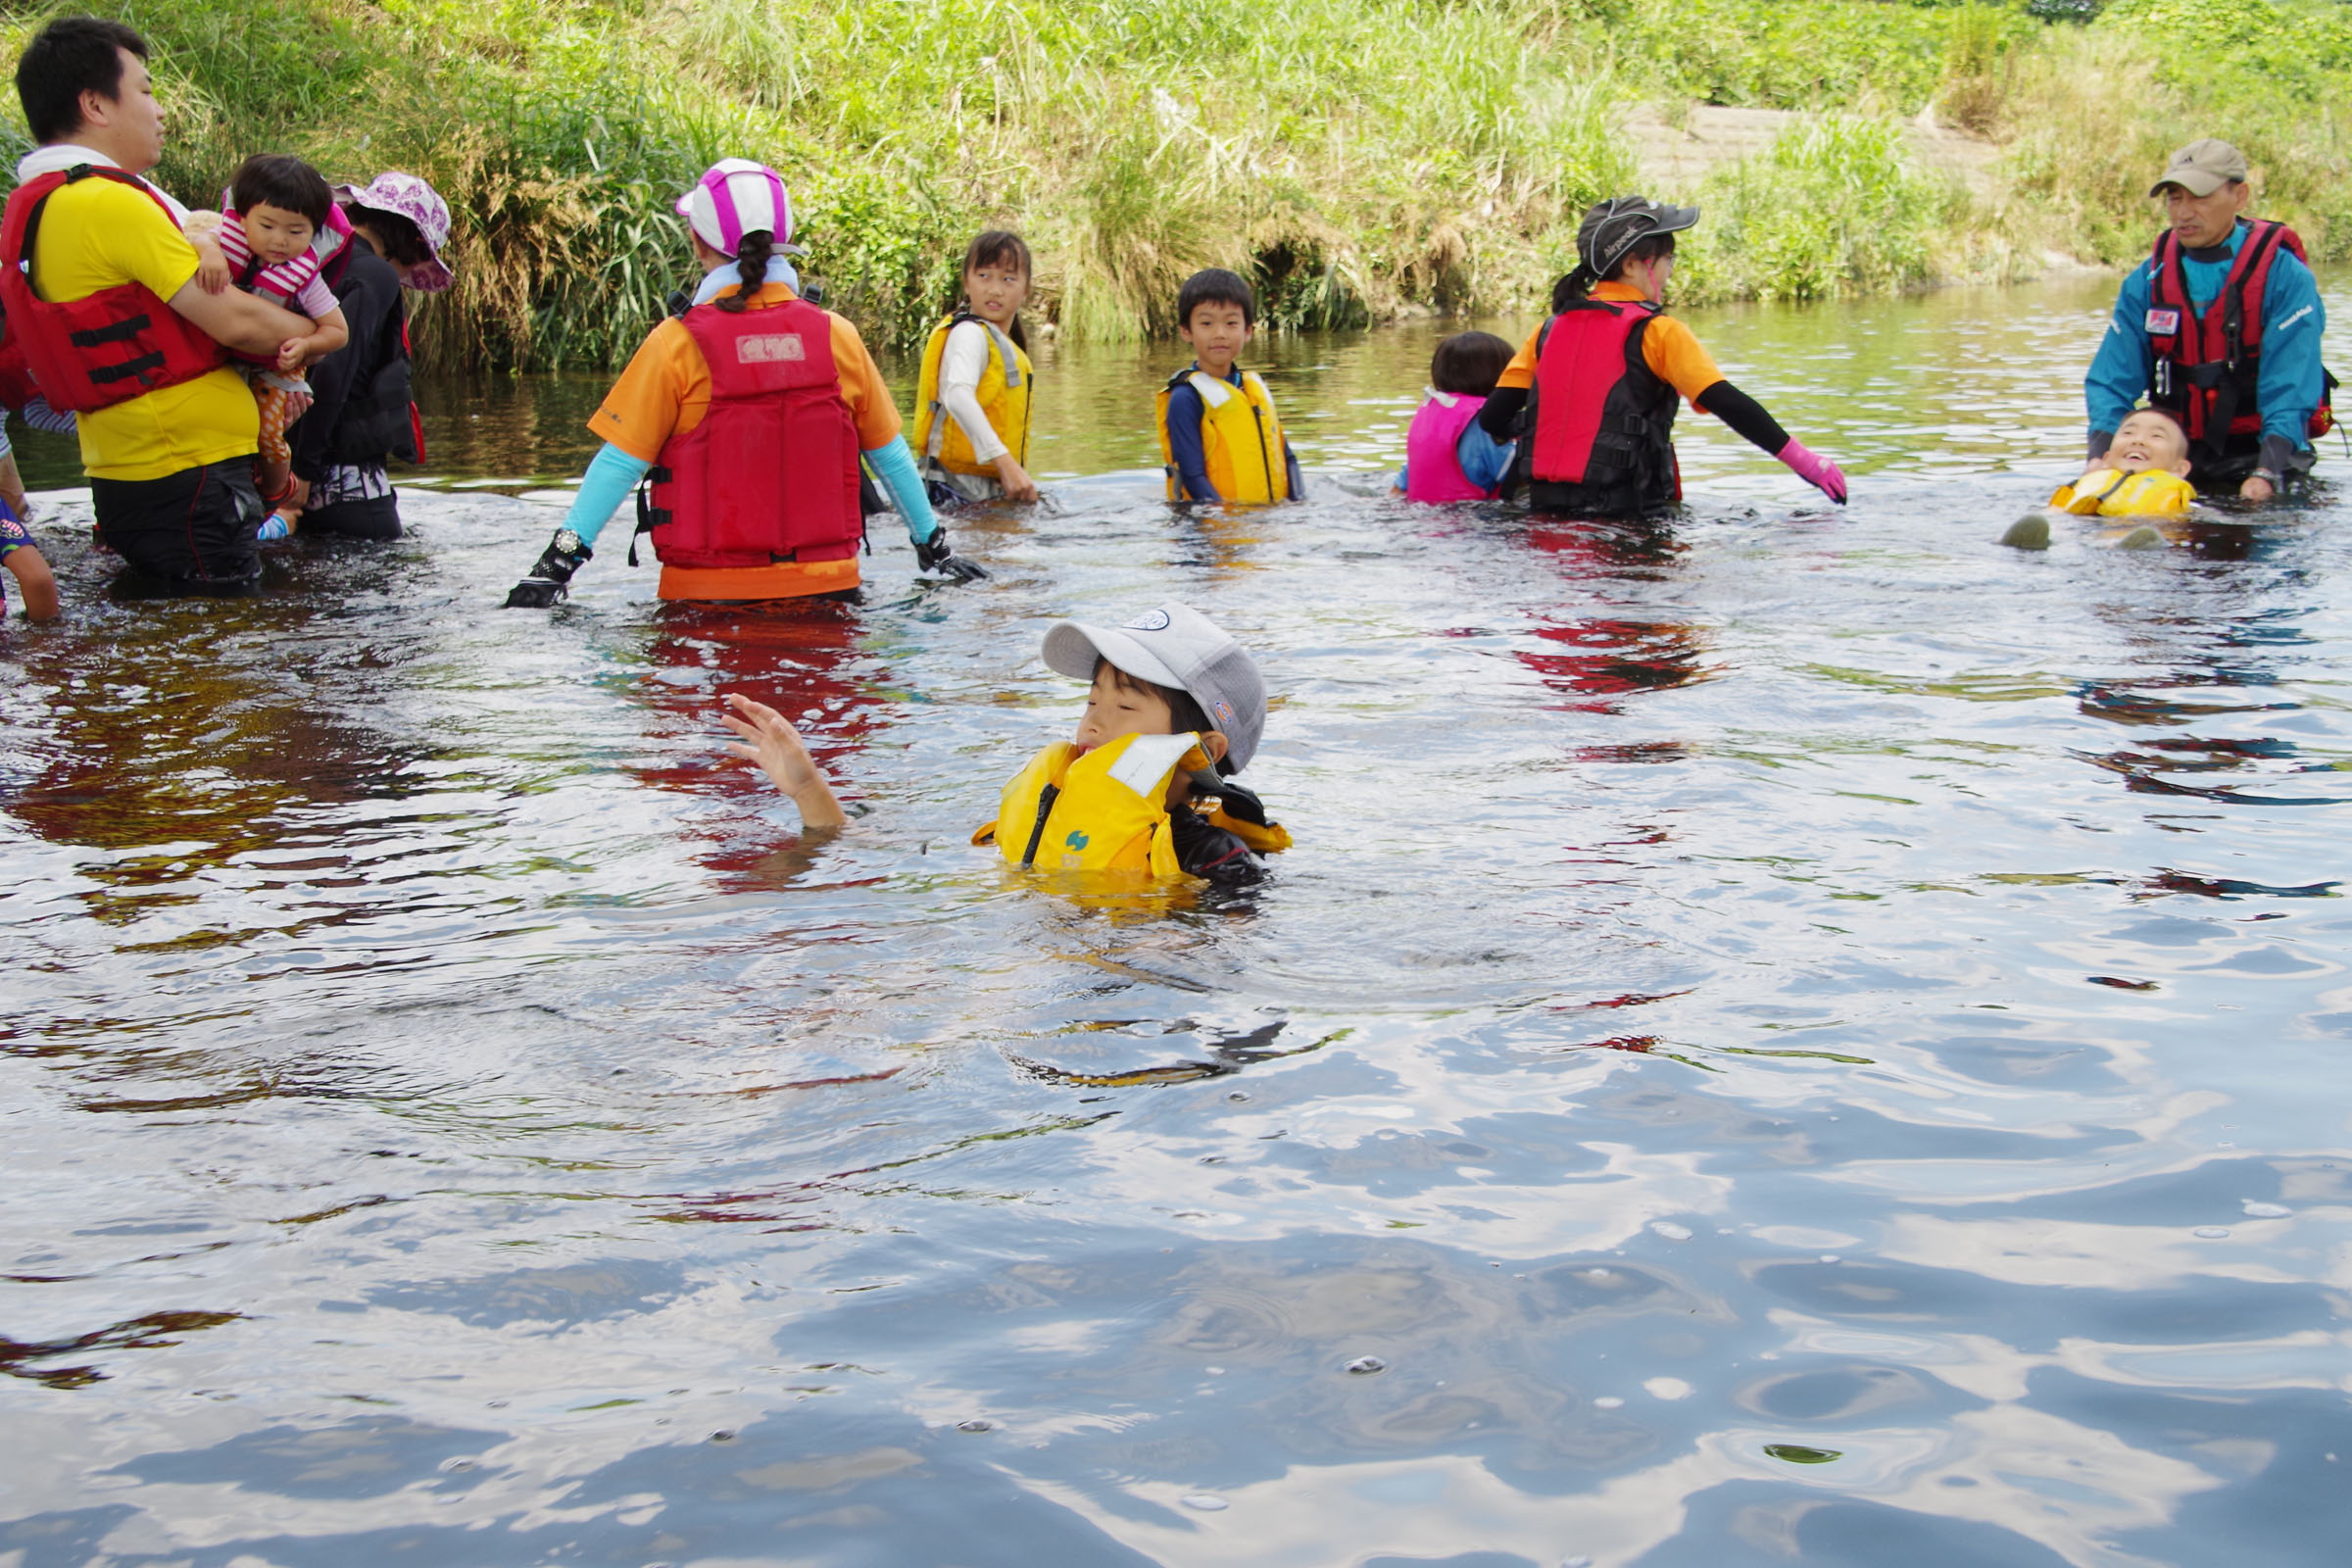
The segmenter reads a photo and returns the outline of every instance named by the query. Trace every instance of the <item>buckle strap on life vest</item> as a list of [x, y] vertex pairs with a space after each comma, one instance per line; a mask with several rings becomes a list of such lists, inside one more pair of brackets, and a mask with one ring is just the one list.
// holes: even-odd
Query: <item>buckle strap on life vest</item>
[[[2303, 244], [2293, 229], [2275, 220], [2249, 220], [2217, 295], [2200, 312], [2191, 301], [2185, 270], [2186, 253], [2174, 229], [2158, 234], [2150, 260], [2150, 307], [2146, 324], [2152, 360], [2151, 401], [2181, 416], [2192, 443], [2218, 455], [2232, 433], [2244, 433], [2261, 418], [2256, 405], [2269, 275], [2280, 250], [2305, 260]], [[2316, 413], [2313, 425], [2325, 427]]]

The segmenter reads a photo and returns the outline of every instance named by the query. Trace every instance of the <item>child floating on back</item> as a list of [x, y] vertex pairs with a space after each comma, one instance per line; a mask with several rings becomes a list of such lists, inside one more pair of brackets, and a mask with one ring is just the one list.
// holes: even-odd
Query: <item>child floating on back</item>
[[1441, 340], [1431, 362], [1431, 394], [1417, 412], [1406, 435], [1407, 462], [1396, 477], [1395, 490], [1415, 501], [1437, 503], [1497, 498], [1516, 451], [1516, 442], [1497, 441], [1477, 423], [1479, 415], [1513, 354], [1510, 344], [1494, 334], [1472, 330]]
[[1179, 333], [1196, 352], [1195, 363], [1169, 380], [1158, 396], [1158, 422], [1169, 501], [1258, 503], [1303, 499], [1302, 475], [1285, 435], [1271, 396], [1260, 377], [1235, 364], [1254, 332], [1255, 301], [1248, 282], [1231, 270], [1211, 269], [1196, 272], [1181, 286], [1178, 302]]
[[932, 331], [921, 360], [914, 443], [935, 505], [1003, 498], [1028, 503], [1039, 498], [1036, 484], [1026, 469], [1033, 373], [1019, 313], [1029, 291], [1032, 267], [1029, 249], [1018, 234], [993, 229], [977, 236], [966, 250], [961, 275], [962, 305]]
[[[2030, 514], [2012, 525], [2000, 542], [2015, 548], [2039, 549], [2048, 547], [2052, 515], [2180, 518], [2187, 515], [2197, 496], [2186, 477], [2191, 467], [2187, 436], [2175, 416], [2163, 411], [2145, 408], [2125, 417], [2097, 466], [2055, 491], [2046, 511]], [[2118, 543], [2124, 548], [2150, 548], [2164, 541], [2152, 525], [2132, 530]]]
[[[1231, 781], [1254, 754], [1266, 711], [1264, 683], [1249, 654], [1204, 615], [1169, 602], [1115, 628], [1061, 620], [1044, 638], [1043, 658], [1056, 672], [1091, 682], [1086, 710], [1071, 740], [1046, 746], [1004, 787], [999, 817], [974, 834], [974, 844], [994, 844], [1007, 862], [1060, 872], [1118, 872], [1165, 879], [1187, 874], [1226, 886], [1253, 882], [1261, 873], [1256, 857], [1289, 848], [1290, 835], [1267, 817], [1255, 794]], [[771, 708], [730, 692], [724, 721], [742, 739], [728, 753], [759, 764], [798, 804], [807, 828], [839, 827], [847, 818], [791, 722]]]

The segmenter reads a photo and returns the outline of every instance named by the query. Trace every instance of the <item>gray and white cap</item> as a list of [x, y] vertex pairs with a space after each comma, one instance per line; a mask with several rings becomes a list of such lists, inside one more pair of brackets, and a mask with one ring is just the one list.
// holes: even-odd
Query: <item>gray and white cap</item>
[[1249, 653], [1205, 616], [1180, 603], [1168, 602], [1114, 628], [1068, 620], [1057, 622], [1047, 631], [1042, 649], [1046, 663], [1059, 674], [1091, 681], [1098, 656], [1131, 676], [1192, 695], [1213, 727], [1226, 737], [1228, 769], [1237, 773], [1251, 759], [1263, 726], [1267, 700], [1263, 679]]

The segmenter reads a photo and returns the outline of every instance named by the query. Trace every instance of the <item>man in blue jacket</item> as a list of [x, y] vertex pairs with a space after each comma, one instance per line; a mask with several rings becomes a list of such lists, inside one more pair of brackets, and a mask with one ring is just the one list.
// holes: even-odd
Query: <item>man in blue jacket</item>
[[2085, 378], [2089, 469], [2098, 467], [2118, 425], [2142, 398], [2179, 416], [2191, 436], [2192, 482], [2207, 493], [2232, 489], [2245, 500], [2266, 501], [2309, 470], [2329, 382], [2319, 358], [2326, 312], [2299, 241], [2284, 225], [2243, 218], [2251, 197], [2246, 160], [2234, 147], [2208, 137], [2177, 151], [2151, 194], [2165, 199], [2170, 223], [2149, 260], [2132, 270], [2120, 289], [2112, 320]]

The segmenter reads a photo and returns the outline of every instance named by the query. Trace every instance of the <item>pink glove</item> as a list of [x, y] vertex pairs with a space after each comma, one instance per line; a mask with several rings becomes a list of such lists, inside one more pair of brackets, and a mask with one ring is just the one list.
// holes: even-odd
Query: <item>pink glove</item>
[[1847, 485], [1844, 475], [1835, 463], [1814, 453], [1792, 437], [1777, 454], [1778, 459], [1799, 476], [1819, 489], [1831, 500], [1840, 505], [1847, 503]]

